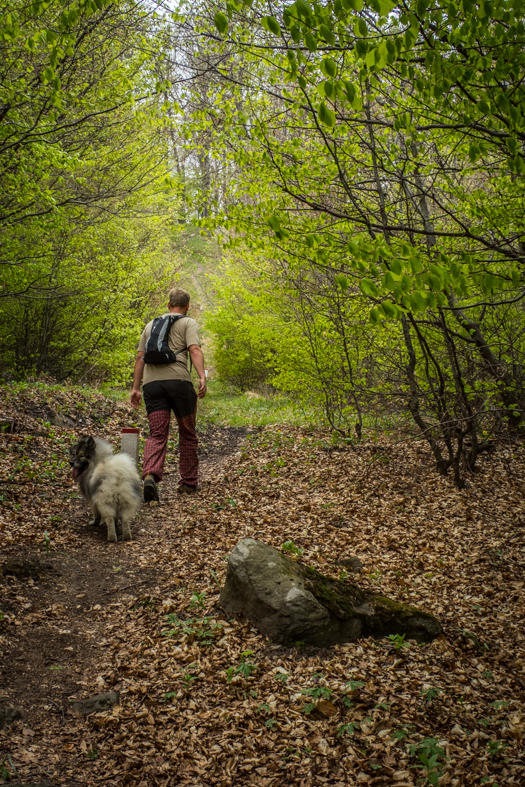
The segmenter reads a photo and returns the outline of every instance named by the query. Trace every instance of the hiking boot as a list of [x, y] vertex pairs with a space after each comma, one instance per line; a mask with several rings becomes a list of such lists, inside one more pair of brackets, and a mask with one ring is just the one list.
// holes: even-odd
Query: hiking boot
[[148, 503], [151, 502], [159, 502], [159, 496], [156, 482], [154, 476], [148, 473], [144, 480], [144, 486], [143, 490], [144, 498], [144, 502]]
[[197, 492], [201, 489], [200, 485], [189, 485], [181, 483], [178, 488], [178, 493], [183, 494], [192, 494]]

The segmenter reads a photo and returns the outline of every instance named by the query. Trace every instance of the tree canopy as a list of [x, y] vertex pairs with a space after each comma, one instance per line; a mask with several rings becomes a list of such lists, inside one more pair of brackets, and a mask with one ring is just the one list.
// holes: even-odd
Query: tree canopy
[[[278, 320], [301, 328], [292, 345], [299, 357], [316, 356], [316, 364], [293, 361], [274, 380], [294, 379], [308, 396], [316, 389], [331, 422], [360, 423], [370, 409], [408, 415], [432, 447], [441, 473], [452, 467], [460, 485], [460, 465], [473, 469], [478, 452], [491, 448], [491, 435], [500, 428], [521, 431], [524, 408], [522, 364], [523, 234], [523, 86], [524, 27], [522, 3], [399, 3], [351, 0], [312, 4], [300, 0], [289, 5], [253, 2], [203, 6], [200, 14], [182, 21], [209, 53], [210, 86], [205, 100], [194, 106], [190, 121], [195, 132], [206, 128], [214, 156], [235, 172], [226, 195], [215, 199], [214, 215], [204, 221], [207, 227], [221, 228], [225, 249], [257, 267], [262, 297], [270, 285], [281, 294], [270, 302]], [[274, 357], [292, 357], [277, 340]], [[226, 289], [224, 309], [230, 308]]]

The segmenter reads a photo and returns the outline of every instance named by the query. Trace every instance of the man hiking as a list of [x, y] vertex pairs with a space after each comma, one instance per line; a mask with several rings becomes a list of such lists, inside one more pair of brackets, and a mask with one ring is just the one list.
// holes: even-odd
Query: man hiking
[[[192, 493], [198, 491], [198, 440], [195, 427], [196, 420], [197, 398], [203, 398], [206, 393], [206, 380], [197, 322], [186, 316], [191, 296], [184, 290], [175, 287], [169, 294], [168, 312], [147, 324], [141, 336], [134, 371], [131, 405], [138, 410], [141, 402], [141, 383], [144, 377], [143, 392], [150, 432], [145, 444], [143, 460], [144, 502], [159, 501], [157, 485], [163, 475], [169, 431], [171, 409], [175, 414], [179, 429], [180, 473], [181, 479], [178, 491], [182, 493]], [[188, 351], [199, 378], [199, 387], [196, 395], [187, 366], [187, 355]]]

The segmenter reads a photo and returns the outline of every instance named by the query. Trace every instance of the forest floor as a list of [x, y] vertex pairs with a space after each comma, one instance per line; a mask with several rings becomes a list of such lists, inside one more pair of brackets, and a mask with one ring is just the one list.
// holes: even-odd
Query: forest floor
[[[67, 449], [77, 435], [88, 432], [119, 444], [121, 427], [146, 423], [123, 403], [78, 389], [36, 385], [1, 390], [0, 417], [16, 417], [16, 432], [0, 435], [0, 706], [19, 710], [22, 717], [0, 732], [0, 785], [130, 785], [134, 787], [221, 786], [253, 787], [440, 784], [445, 785], [524, 785], [525, 667], [524, 600], [525, 452], [521, 444], [501, 445], [493, 455], [486, 455], [462, 492], [437, 475], [425, 446], [388, 437], [342, 448], [331, 446], [326, 434], [295, 426], [231, 427], [208, 424], [201, 438], [202, 491], [194, 497], [176, 495], [178, 476], [173, 443], [159, 506], [142, 507], [133, 525], [133, 542], [108, 544], [102, 528], [94, 528], [67, 466]], [[228, 621], [215, 608], [230, 552], [246, 536], [302, 553], [300, 559], [324, 572], [418, 606], [440, 618], [445, 633], [430, 645], [366, 639], [320, 651], [303, 645], [286, 648], [266, 640], [244, 619]], [[73, 710], [73, 702], [108, 691], [119, 691], [120, 703], [84, 718]], [[351, 576], [336, 561], [358, 556], [365, 569]]]

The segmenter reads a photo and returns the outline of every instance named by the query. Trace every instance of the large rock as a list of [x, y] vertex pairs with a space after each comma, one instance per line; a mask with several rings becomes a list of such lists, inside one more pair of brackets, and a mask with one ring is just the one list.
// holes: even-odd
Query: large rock
[[441, 633], [442, 627], [436, 618], [415, 608], [345, 582], [326, 577], [314, 569], [300, 564], [261, 542], [248, 538], [239, 542], [230, 555], [226, 580], [218, 604], [230, 617], [243, 613], [260, 632], [274, 641], [288, 645], [299, 641], [318, 646], [328, 646], [370, 636], [377, 638], [393, 634], [405, 634], [407, 638], [422, 642], [429, 642]]

